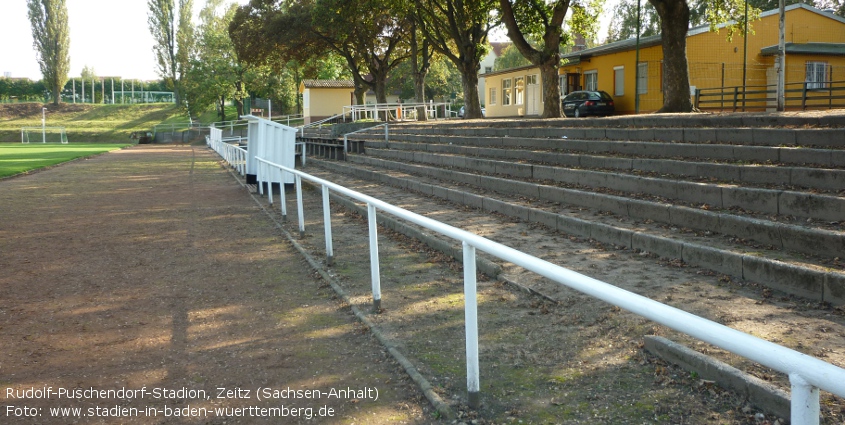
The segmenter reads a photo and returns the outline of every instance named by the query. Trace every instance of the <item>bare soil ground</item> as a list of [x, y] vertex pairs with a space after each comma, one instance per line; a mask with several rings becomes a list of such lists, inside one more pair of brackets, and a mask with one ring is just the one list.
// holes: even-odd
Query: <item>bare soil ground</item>
[[[313, 423], [428, 423], [441, 421], [421, 393], [277, 231], [278, 205], [259, 207], [235, 179], [219, 167], [219, 158], [202, 146], [140, 146], [0, 183], [0, 298], [0, 388], [2, 395], [1, 423], [295, 423], [303, 417], [163, 417], [164, 407], [268, 407], [333, 407], [337, 415], [312, 419]], [[452, 407], [459, 419], [446, 423], [635, 424], [777, 424], [785, 421], [760, 411], [740, 397], [648, 355], [642, 349], [642, 335], [657, 334], [677, 340], [781, 385], [781, 376], [612, 307], [504, 264], [505, 276], [546, 295], [538, 297], [482, 276], [479, 285], [481, 345], [481, 410], [466, 409], [461, 265], [413, 240], [379, 228], [383, 312], [369, 316]], [[837, 364], [845, 365], [845, 319], [841, 310], [777, 294], [755, 285], [629, 251], [360, 180], [345, 177], [343, 184], [409, 209], [467, 229], [583, 273]], [[366, 219], [333, 205], [334, 265], [325, 269], [361, 310], [371, 310]], [[94, 399], [10, 398], [6, 392], [47, 387], [74, 389], [166, 388], [209, 391], [210, 401], [191, 393], [186, 397]], [[379, 399], [266, 400], [217, 398], [217, 388], [253, 390], [259, 386], [280, 389], [379, 388]], [[297, 242], [319, 261], [325, 254], [320, 193], [307, 187], [304, 199], [306, 234]], [[162, 411], [157, 417], [50, 417], [49, 407], [152, 407]], [[824, 424], [839, 424], [845, 419], [842, 400], [823, 394]], [[34, 419], [7, 415], [7, 406], [34, 406], [43, 415]], [[291, 234], [298, 234], [293, 193], [288, 193], [289, 221], [281, 226]], [[331, 176], [310, 163], [305, 172]]]
[[[138, 146], [29, 175], [0, 181], [0, 379], [0, 424], [336, 423], [435, 423], [429, 403], [378, 343], [333, 296], [240, 185], [218, 165], [219, 157], [203, 146]], [[320, 390], [322, 398], [306, 397], [283, 393], [287, 390]], [[82, 408], [78, 415], [70, 411], [52, 412], [53, 408]], [[274, 407], [282, 417], [260, 417]], [[212, 408], [230, 408], [218, 414]]]
[[[643, 335], [661, 334], [789, 389], [784, 376], [684, 336], [507, 264], [503, 263], [505, 277], [544, 294], [547, 298], [529, 295], [500, 282], [487, 279], [479, 284], [481, 348], [482, 411], [469, 413], [465, 407], [461, 265], [411, 240], [382, 230], [382, 284], [384, 312], [373, 317], [386, 332], [394, 336], [457, 411], [493, 423], [520, 421], [535, 423], [775, 424], [787, 421], [760, 410], [738, 396], [650, 356], [641, 349]], [[845, 323], [843, 311], [774, 292], [758, 285], [649, 255], [574, 237], [493, 214], [460, 207], [425, 196], [322, 170], [309, 164], [307, 172], [336, 181], [370, 195], [476, 233], [563, 266], [704, 317], [840, 365], [845, 364]], [[332, 216], [335, 263], [331, 270], [362, 309], [370, 302], [365, 221], [339, 207]], [[305, 197], [307, 229], [303, 243], [319, 256], [323, 256], [322, 212], [318, 190]], [[842, 400], [825, 394], [823, 404], [824, 424], [840, 424], [845, 418]], [[296, 234], [295, 219], [286, 224]]]

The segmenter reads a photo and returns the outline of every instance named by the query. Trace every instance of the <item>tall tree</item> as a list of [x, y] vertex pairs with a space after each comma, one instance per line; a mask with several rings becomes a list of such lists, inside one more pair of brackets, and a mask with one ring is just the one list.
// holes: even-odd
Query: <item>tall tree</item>
[[221, 121], [226, 121], [225, 104], [228, 99], [243, 99], [243, 93], [238, 89], [242, 87], [242, 73], [228, 31], [229, 24], [238, 8], [234, 3], [223, 8], [224, 0], [208, 0], [200, 13], [200, 24], [197, 30], [196, 57], [190, 59], [183, 83], [189, 110], [194, 115], [202, 112], [214, 103]]
[[[568, 37], [563, 34], [563, 26], [564, 20], [571, 7], [573, 12], [570, 21], [570, 29], [574, 32], [589, 37], [595, 34], [601, 2], [576, 2], [571, 5], [571, 0], [556, 0], [551, 2], [544, 0], [499, 0], [501, 16], [514, 47], [530, 62], [540, 68], [543, 85], [544, 110], [543, 117], [561, 117], [560, 90], [558, 79], [558, 71], [560, 64], [560, 49], [562, 44], [568, 42]], [[541, 41], [536, 46], [529, 43], [530, 38]]]
[[182, 96], [180, 84], [182, 75], [187, 69], [186, 64], [190, 57], [193, 40], [190, 18], [192, 11], [192, 0], [179, 0], [178, 10], [174, 0], [148, 0], [148, 26], [155, 42], [153, 49], [156, 57], [159, 75], [164, 79], [169, 88], [174, 91], [177, 103], [182, 105]]
[[28, 14], [32, 29], [32, 34], [35, 48], [44, 83], [52, 92], [54, 105], [61, 103], [61, 92], [68, 80], [70, 64], [69, 49], [70, 41], [67, 8], [64, 0], [27, 0]]
[[[409, 17], [403, 0], [317, 0], [312, 13], [312, 31], [326, 45], [346, 59], [357, 84], [363, 84], [373, 89], [377, 103], [387, 103], [386, 83], [389, 72], [410, 56], [406, 39], [410, 26]], [[371, 79], [364, 79], [364, 72], [368, 73]]]
[[423, 29], [431, 41], [433, 48], [453, 62], [460, 72], [466, 109], [465, 116], [469, 118], [482, 118], [478, 86], [478, 73], [481, 61], [487, 53], [487, 39], [489, 31], [498, 24], [494, 11], [498, 0], [415, 0], [419, 18], [423, 24]]

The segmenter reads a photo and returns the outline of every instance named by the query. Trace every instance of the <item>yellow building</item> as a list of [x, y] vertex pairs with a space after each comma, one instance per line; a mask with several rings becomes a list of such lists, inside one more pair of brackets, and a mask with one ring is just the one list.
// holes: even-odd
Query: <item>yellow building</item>
[[527, 66], [500, 71], [485, 73], [485, 96], [486, 100], [485, 111], [487, 117], [520, 116], [532, 116], [541, 115], [544, 110], [540, 72], [537, 66]]
[[[639, 84], [636, 84], [636, 70], [634, 66], [636, 54], [635, 40], [629, 39], [566, 55], [560, 72], [562, 87], [570, 91], [576, 89], [594, 89], [603, 90], [614, 96], [617, 113], [635, 113], [635, 86], [639, 90], [640, 112], [653, 112], [663, 105], [662, 78], [662, 56], [661, 36], [640, 38]], [[786, 89], [796, 91], [787, 94], [787, 98], [799, 96], [805, 81], [810, 91], [828, 92], [832, 80], [845, 86], [845, 19], [802, 3], [786, 6]], [[692, 95], [700, 88], [702, 107], [734, 109], [734, 90], [742, 93], [744, 38], [741, 33], [734, 35], [733, 40], [728, 42], [726, 30], [712, 33], [707, 25], [689, 30], [686, 42]], [[752, 102], [751, 98], [766, 98], [766, 90], [773, 90], [777, 80], [775, 65], [778, 41], [779, 10], [762, 12], [760, 20], [750, 23], [754, 33], [748, 35], [746, 75], [747, 109], [762, 109], [775, 107], [771, 102]], [[787, 101], [787, 107], [801, 107], [801, 100]], [[774, 98], [774, 93], [769, 93], [768, 98]]]
[[[577, 90], [602, 90], [614, 97], [617, 114], [636, 113], [636, 97], [639, 90], [639, 112], [654, 112], [663, 105], [662, 77], [663, 73], [661, 36], [641, 37], [639, 48], [639, 84], [637, 84], [636, 43], [634, 39], [624, 40], [564, 55], [559, 79], [562, 95]], [[845, 19], [802, 3], [786, 6], [786, 60], [787, 108], [801, 108], [802, 89], [806, 86], [808, 93], [807, 107], [827, 107], [837, 100], [812, 101], [813, 96], [830, 96], [832, 86], [845, 90]], [[712, 32], [706, 25], [689, 30], [686, 42], [692, 95], [699, 88], [701, 107], [734, 110], [734, 90], [742, 92], [744, 37], [740, 32], [729, 43], [726, 31]], [[760, 20], [750, 23], [754, 33], [748, 35], [746, 75], [746, 110], [758, 110], [775, 107], [771, 102], [752, 100], [766, 97], [766, 90], [774, 90], [777, 75], [774, 65], [777, 53], [779, 10], [762, 12]], [[526, 76], [540, 73], [535, 67], [495, 72], [487, 76], [487, 90], [503, 91], [503, 85], [514, 85], [518, 74]], [[518, 108], [493, 108], [488, 96], [487, 116], [518, 116]], [[833, 91], [833, 96], [845, 96], [845, 91]], [[742, 108], [741, 100], [737, 105]]]
[[343, 113], [343, 107], [354, 104], [354, 84], [352, 80], [303, 80], [298, 91], [303, 95], [303, 115], [306, 124]]

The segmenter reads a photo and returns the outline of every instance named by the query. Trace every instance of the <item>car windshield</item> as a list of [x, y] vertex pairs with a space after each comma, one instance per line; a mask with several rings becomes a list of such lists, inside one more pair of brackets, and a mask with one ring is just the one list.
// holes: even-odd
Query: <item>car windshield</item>
[[612, 99], [612, 98], [608, 93], [604, 92], [599, 92], [602, 100], [611, 101]]

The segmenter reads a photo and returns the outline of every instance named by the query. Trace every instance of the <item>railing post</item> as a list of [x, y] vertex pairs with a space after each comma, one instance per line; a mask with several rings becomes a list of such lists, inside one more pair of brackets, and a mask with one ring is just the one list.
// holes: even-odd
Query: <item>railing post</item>
[[348, 139], [348, 135], [344, 135], [343, 150], [343, 160], [346, 161], [347, 161], [347, 151]]
[[384, 141], [387, 142], [388, 142], [388, 125], [389, 124], [385, 123], [384, 128]]
[[377, 224], [375, 205], [367, 203], [369, 234], [370, 258], [371, 284], [372, 284], [373, 304], [373, 311], [377, 313], [381, 311], [380, 305], [381, 301], [380, 270], [378, 251]]
[[739, 95], [739, 87], [734, 87], [733, 109], [733, 112], [736, 112], [737, 108], [738, 99]]
[[304, 238], [305, 227], [304, 218], [304, 208], [302, 200], [303, 199], [302, 192], [301, 178], [299, 175], [295, 175], [295, 183], [297, 200], [298, 206], [298, 219], [300, 235], [300, 238]]
[[789, 377], [791, 385], [791, 423], [794, 425], [819, 425], [820, 408], [819, 389], [810, 384], [800, 376], [796, 374], [790, 374]]
[[264, 162], [258, 161], [256, 173], [256, 184], [258, 188], [258, 192], [261, 196], [262, 195], [264, 194], [262, 182], [263, 180], [263, 168], [265, 164], [263, 163]]
[[285, 188], [285, 184], [283, 181], [280, 185], [280, 203], [281, 207], [282, 221], [285, 222], [287, 221], [287, 210]]
[[463, 241], [463, 258], [465, 305], [465, 322], [468, 402], [470, 409], [478, 409], [480, 402], [480, 388], [478, 342], [477, 295], [476, 268], [476, 248]]
[[807, 88], [808, 83], [804, 82], [802, 86], [803, 86], [802, 95], [802, 103], [801, 101], [802, 106], [802, 110], [806, 110], [807, 91], [808, 87]]
[[265, 164], [268, 168], [268, 181], [267, 183], [268, 201], [271, 206], [273, 203], [273, 191], [272, 180], [270, 176], [273, 174], [273, 170], [271, 168], [269, 164]]
[[326, 251], [326, 258], [327, 266], [331, 266], [333, 263], [333, 250], [332, 241], [331, 220], [331, 216], [329, 194], [329, 189], [326, 185], [322, 185], [322, 197], [324, 217], [324, 227]]

